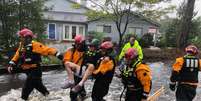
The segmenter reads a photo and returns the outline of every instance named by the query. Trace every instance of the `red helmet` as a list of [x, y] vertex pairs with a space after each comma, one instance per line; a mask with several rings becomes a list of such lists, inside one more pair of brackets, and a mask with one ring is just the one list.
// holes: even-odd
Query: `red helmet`
[[75, 41], [75, 43], [80, 44], [84, 41], [84, 39], [82, 35], [76, 35], [74, 39]]
[[125, 58], [129, 60], [131, 60], [138, 57], [138, 51], [134, 48], [130, 48], [126, 51], [125, 56]]
[[111, 41], [105, 41], [107, 42], [103, 42], [100, 47], [102, 49], [110, 49], [114, 46], [113, 45]]
[[25, 28], [21, 30], [20, 31], [18, 34], [19, 36], [24, 37], [29, 36], [34, 37], [34, 35], [32, 31], [26, 28]]
[[185, 48], [185, 52], [188, 53], [195, 55], [198, 54], [198, 48], [197, 47], [193, 45], [190, 45]]

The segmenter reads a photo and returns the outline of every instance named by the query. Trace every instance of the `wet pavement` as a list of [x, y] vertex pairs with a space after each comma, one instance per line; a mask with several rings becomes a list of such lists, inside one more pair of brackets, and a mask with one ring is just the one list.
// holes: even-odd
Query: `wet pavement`
[[[43, 81], [46, 86], [50, 91], [50, 95], [46, 96], [48, 97], [43, 97], [38, 91], [34, 90], [31, 94], [29, 100], [32, 101], [70, 101], [69, 96], [69, 89], [61, 89], [61, 87], [64, 83], [64, 82], [67, 77], [67, 75], [65, 71], [59, 70], [53, 70], [55, 71], [43, 72]], [[174, 101], [175, 99], [174, 92], [173, 92], [168, 89], [168, 85], [171, 68], [170, 65], [171, 67], [172, 62], [164, 62], [166, 63], [160, 62], [155, 62], [153, 63], [148, 63], [152, 70], [152, 77], [153, 81], [152, 84], [152, 90], [150, 95], [151, 95], [161, 87], [164, 86], [165, 90], [157, 100], [158, 101]], [[14, 75], [4, 75], [0, 76], [0, 101], [21, 101], [20, 97], [21, 93], [21, 88], [26, 77], [26, 75], [24, 74], [16, 74]], [[119, 101], [119, 98], [121, 93], [123, 89], [123, 86], [119, 78], [115, 77], [114, 77], [112, 82], [110, 86], [110, 89], [108, 95], [104, 98], [108, 101]], [[86, 101], [91, 101], [90, 95], [92, 90], [93, 82], [92, 80], [88, 80], [85, 85], [87, 91], [87, 95], [90, 96], [84, 100]], [[197, 95], [194, 101], [200, 101], [201, 97], [201, 87], [197, 89]], [[200, 78], [200, 83], [201, 81], [201, 76]]]

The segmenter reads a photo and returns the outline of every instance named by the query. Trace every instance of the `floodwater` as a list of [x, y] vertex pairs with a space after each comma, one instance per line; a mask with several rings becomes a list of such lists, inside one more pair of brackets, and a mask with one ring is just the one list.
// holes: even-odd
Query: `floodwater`
[[[47, 97], [43, 97], [38, 91], [34, 90], [31, 94], [29, 98], [29, 101], [70, 101], [69, 96], [69, 89], [61, 89], [61, 87], [64, 83], [64, 82], [67, 77], [67, 75], [65, 71], [61, 70], [53, 70], [55, 71], [43, 72], [43, 81], [46, 86], [50, 92], [51, 93]], [[164, 62], [166, 63], [160, 62], [156, 62], [152, 63], [146, 63], [151, 67], [152, 71], [152, 80], [153, 78], [152, 86], [152, 90], [150, 95], [151, 95], [163, 86], [165, 87], [165, 91], [157, 98], [157, 101], [175, 101], [175, 97], [174, 92], [170, 91], [168, 87], [169, 79], [171, 69], [170, 65], [171, 67], [172, 62]], [[17, 74], [13, 75], [4, 75], [0, 76], [0, 101], [23, 101], [20, 99], [21, 93], [21, 88], [26, 78], [26, 74]], [[107, 96], [105, 97], [106, 101], [119, 101], [120, 95], [123, 89], [123, 85], [121, 83], [120, 79], [116, 77], [114, 77], [112, 83], [111, 83], [109, 92]], [[92, 88], [93, 84], [93, 80], [88, 80], [85, 85], [86, 91], [87, 89], [87, 95], [90, 96], [84, 100], [86, 101], [91, 101], [90, 95], [91, 95]], [[200, 88], [198, 87], [197, 91], [197, 95], [194, 101], [200, 101], [201, 97], [201, 86]], [[201, 83], [201, 77], [200, 79], [199, 77], [200, 81]]]

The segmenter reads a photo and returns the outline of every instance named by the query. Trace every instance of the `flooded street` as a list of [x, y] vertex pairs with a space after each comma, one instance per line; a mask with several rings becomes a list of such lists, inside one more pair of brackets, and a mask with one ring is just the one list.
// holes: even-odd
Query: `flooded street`
[[[62, 71], [55, 71], [43, 72], [43, 81], [46, 86], [49, 90], [51, 94], [47, 97], [43, 97], [39, 92], [35, 90], [31, 93], [30, 97], [30, 101], [70, 101], [69, 96], [69, 89], [64, 89], [66, 90], [61, 89], [62, 84], [63, 85], [66, 78], [66, 72], [61, 70]], [[151, 95], [157, 90], [161, 87], [164, 86], [166, 90], [162, 94], [158, 99], [158, 101], [174, 101], [174, 92], [170, 91], [168, 87], [169, 77], [170, 76], [171, 62], [164, 63], [162, 62], [156, 62], [152, 63], [148, 63], [152, 70], [152, 78], [153, 78]], [[0, 76], [0, 101], [21, 101], [20, 97], [21, 95], [21, 88], [26, 76], [25, 74], [19, 74], [15, 75], [4, 75]], [[119, 78], [115, 77], [114, 77], [111, 86], [110, 84], [110, 89], [108, 95], [104, 98], [108, 101], [119, 101], [119, 98], [121, 93], [123, 89], [123, 86]], [[88, 80], [85, 86], [88, 94], [86, 95], [90, 96], [91, 94], [93, 82], [92, 80]], [[194, 101], [200, 101], [201, 97], [201, 87], [197, 89], [197, 95]], [[91, 101], [90, 97], [89, 97], [85, 100], [87, 101]], [[201, 78], [199, 81], [201, 82]]]

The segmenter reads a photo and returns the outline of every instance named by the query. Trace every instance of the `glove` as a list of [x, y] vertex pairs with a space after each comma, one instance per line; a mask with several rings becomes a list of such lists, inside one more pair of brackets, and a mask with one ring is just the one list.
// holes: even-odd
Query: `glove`
[[9, 65], [7, 68], [8, 72], [11, 73], [13, 72], [13, 68], [16, 64], [12, 61], [11, 62], [10, 60]]
[[149, 96], [149, 93], [145, 92], [143, 92], [142, 95], [142, 99], [146, 100]]
[[57, 52], [56, 55], [57, 58], [61, 60], [63, 60], [63, 55], [59, 52]]
[[176, 83], [171, 83], [170, 82], [169, 87], [171, 91], [175, 91]]
[[13, 67], [12, 66], [8, 66], [7, 69], [9, 73], [12, 73], [13, 69]]

